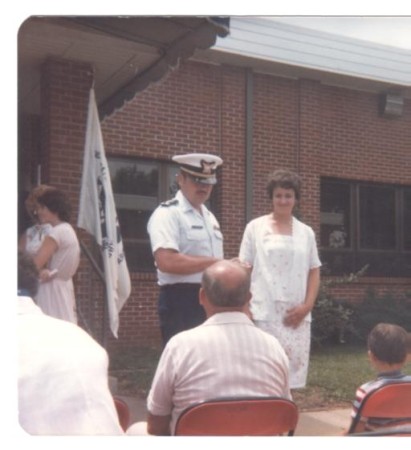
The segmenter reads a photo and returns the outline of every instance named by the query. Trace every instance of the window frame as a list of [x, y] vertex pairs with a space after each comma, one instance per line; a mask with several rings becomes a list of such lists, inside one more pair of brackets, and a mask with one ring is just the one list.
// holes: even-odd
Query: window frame
[[[175, 175], [179, 173], [179, 166], [170, 159], [167, 160], [135, 156], [109, 155], [107, 157], [113, 189], [113, 193], [120, 229], [123, 230], [121, 210], [129, 209], [131, 208], [122, 208], [117, 206], [119, 196], [128, 194], [120, 194], [115, 192], [115, 186], [113, 182], [114, 173], [112, 173], [111, 166], [113, 161], [120, 161], [132, 164], [152, 164], [157, 167], [158, 172], [157, 200], [152, 210], [148, 209], [142, 209], [142, 211], [151, 211], [149, 217], [159, 204], [173, 197], [179, 188], [175, 179]], [[147, 231], [145, 231], [145, 237], [128, 237], [122, 231], [124, 250], [129, 266], [130, 271], [136, 273], [155, 273], [154, 257], [151, 252], [151, 248], [150, 239]], [[146, 261], [144, 265], [134, 264], [134, 253], [132, 258], [128, 255], [137, 250], [132, 250], [133, 246], [144, 246], [148, 245], [143, 251], [143, 255], [150, 254], [150, 263]], [[213, 188], [210, 198], [206, 203], [207, 208], [215, 210], [217, 205], [218, 190], [217, 185]], [[139, 211], [138, 207], [130, 210]], [[145, 225], [145, 230], [147, 225], [148, 219]], [[142, 199], [142, 201], [149, 201]]]
[[[116, 155], [109, 155], [107, 158], [110, 170], [110, 176], [113, 187], [113, 194], [121, 230], [122, 228], [121, 210], [142, 211], [151, 211], [150, 215], [160, 203], [169, 199], [175, 194], [168, 191], [172, 185], [173, 172], [178, 173], [178, 167], [174, 162], [167, 160], [139, 157]], [[142, 164], [151, 165], [158, 170], [157, 190], [157, 194], [155, 202], [153, 202], [153, 209], [143, 207], [151, 204], [149, 198], [145, 199], [141, 195], [140, 203], [136, 202], [136, 208], [123, 208], [117, 205], [122, 203], [118, 198], [123, 195], [128, 195], [132, 196], [133, 194], [116, 193], [113, 181], [114, 174], [111, 166], [114, 161], [118, 161], [137, 165]], [[133, 261], [134, 259], [127, 256], [132, 252], [137, 251], [132, 248], [135, 246], [147, 246], [146, 251], [150, 248], [150, 254], [152, 258], [151, 263], [143, 265], [129, 263], [129, 271], [137, 273], [155, 273], [154, 259], [151, 253], [150, 240], [147, 231], [144, 237], [130, 237], [122, 235], [125, 254], [128, 261]], [[175, 193], [178, 189], [177, 184], [174, 188]], [[137, 198], [139, 194], [134, 194]]]
[[[406, 267], [409, 266], [411, 259], [411, 249], [406, 249], [406, 233], [407, 229], [405, 222], [407, 220], [406, 211], [405, 195], [409, 190], [411, 196], [411, 186], [407, 185], [392, 184], [366, 181], [362, 180], [353, 180], [327, 177], [321, 177], [320, 184], [320, 193], [325, 189], [330, 189], [330, 184], [345, 184], [349, 189], [349, 205], [348, 214], [350, 215], [349, 224], [349, 244], [347, 247], [339, 248], [323, 245], [326, 240], [323, 236], [323, 223], [321, 218], [323, 213], [323, 206], [320, 200], [320, 251], [327, 261], [337, 257], [344, 258], [344, 264], [351, 269], [349, 272], [334, 271], [333, 268], [329, 269], [332, 275], [340, 276], [360, 270], [359, 261], [364, 260], [368, 255], [370, 259], [375, 258], [381, 255], [381, 260], [387, 260], [387, 267], [389, 267], [389, 262], [406, 261]], [[394, 209], [393, 213], [395, 238], [395, 244], [393, 249], [370, 248], [364, 247], [361, 240], [361, 201], [360, 192], [363, 187], [372, 187], [392, 189], [394, 192]], [[380, 266], [374, 273], [372, 269], [369, 276], [376, 277], [403, 277], [407, 274], [400, 271], [399, 275], [390, 272], [395, 269], [390, 268], [388, 275], [384, 274]]]

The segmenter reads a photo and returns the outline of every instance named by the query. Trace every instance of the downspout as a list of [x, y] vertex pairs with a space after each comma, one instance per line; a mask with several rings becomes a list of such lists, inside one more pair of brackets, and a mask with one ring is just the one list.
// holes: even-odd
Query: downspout
[[300, 175], [300, 162], [301, 140], [301, 80], [298, 80], [298, 88], [297, 109], [297, 117], [296, 138], [297, 142], [296, 155], [296, 172]]
[[245, 203], [245, 218], [247, 224], [253, 217], [253, 73], [252, 69], [247, 69], [246, 74], [246, 107], [245, 111], [246, 131], [245, 162], [245, 178], [246, 182]]

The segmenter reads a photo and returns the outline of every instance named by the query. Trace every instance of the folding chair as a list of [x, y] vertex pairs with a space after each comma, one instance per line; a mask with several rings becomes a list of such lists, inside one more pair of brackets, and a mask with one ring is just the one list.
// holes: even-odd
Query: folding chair
[[126, 402], [118, 397], [114, 397], [113, 399], [117, 412], [119, 420], [120, 426], [122, 427], [123, 431], [126, 431], [130, 424], [130, 411], [128, 406]]
[[363, 431], [361, 428], [363, 421], [370, 418], [375, 419], [383, 419], [392, 420], [392, 426], [388, 423], [384, 424], [382, 423], [381, 428], [394, 428], [398, 425], [406, 423], [411, 424], [411, 382], [396, 382], [394, 381], [377, 388], [366, 394], [348, 431], [348, 434], [358, 433]]
[[296, 404], [288, 399], [277, 397], [250, 397], [246, 398], [225, 398], [215, 399], [196, 404], [184, 410], [179, 417], [176, 424], [175, 435], [180, 436], [269, 436], [286, 434], [292, 436], [296, 427], [298, 419], [298, 410]]
[[376, 429], [377, 430], [363, 432], [350, 434], [349, 436], [356, 437], [360, 437], [365, 436], [363, 437], [380, 436], [389, 436], [394, 437], [407, 436], [407, 437], [411, 436], [411, 426], [404, 425], [406, 426], [392, 426], [392, 427]]

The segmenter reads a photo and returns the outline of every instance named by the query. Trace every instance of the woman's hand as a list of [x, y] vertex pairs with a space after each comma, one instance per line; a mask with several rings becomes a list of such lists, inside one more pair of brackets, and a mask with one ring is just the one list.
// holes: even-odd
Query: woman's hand
[[57, 273], [57, 271], [56, 269], [52, 270], [46, 269], [42, 269], [40, 272], [39, 276], [40, 282], [47, 282], [54, 278]]
[[289, 327], [296, 328], [298, 327], [305, 317], [311, 310], [311, 308], [304, 303], [303, 304], [287, 310], [283, 321], [284, 325]]

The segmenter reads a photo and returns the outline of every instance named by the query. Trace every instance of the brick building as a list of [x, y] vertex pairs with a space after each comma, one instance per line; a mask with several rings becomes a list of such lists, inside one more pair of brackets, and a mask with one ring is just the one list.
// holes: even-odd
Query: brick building
[[[265, 191], [266, 176], [276, 168], [290, 168], [301, 175], [303, 183], [299, 214], [316, 232], [324, 268], [323, 277], [354, 273], [368, 263], [368, 271], [357, 283], [338, 287], [334, 295], [347, 300], [361, 300], [369, 287], [401, 297], [411, 291], [411, 73], [410, 53], [345, 39], [333, 40], [332, 36], [283, 25], [269, 25], [258, 19], [231, 19], [231, 36], [218, 41], [214, 48], [200, 51], [156, 82], [148, 85], [119, 107], [101, 103], [103, 135], [132, 282], [132, 293], [120, 315], [119, 340], [109, 339], [108, 346], [159, 344], [156, 304], [158, 290], [145, 225], [150, 214], [159, 202], [170, 197], [175, 189], [173, 181], [176, 167], [169, 162], [172, 155], [192, 151], [211, 152], [220, 155], [224, 161], [210, 204], [222, 227], [226, 258], [236, 257], [244, 228], [248, 220], [269, 211], [270, 207]], [[67, 190], [76, 209], [78, 205], [89, 89], [96, 78], [92, 63], [68, 58], [49, 58], [41, 68], [41, 113], [21, 116], [19, 150], [26, 177], [20, 173], [20, 181], [33, 184], [37, 166], [41, 164], [41, 180]], [[79, 306], [86, 322], [98, 338], [101, 330], [103, 291], [87, 259], [83, 258], [75, 281]], [[90, 246], [90, 239], [79, 229], [79, 236]]]

